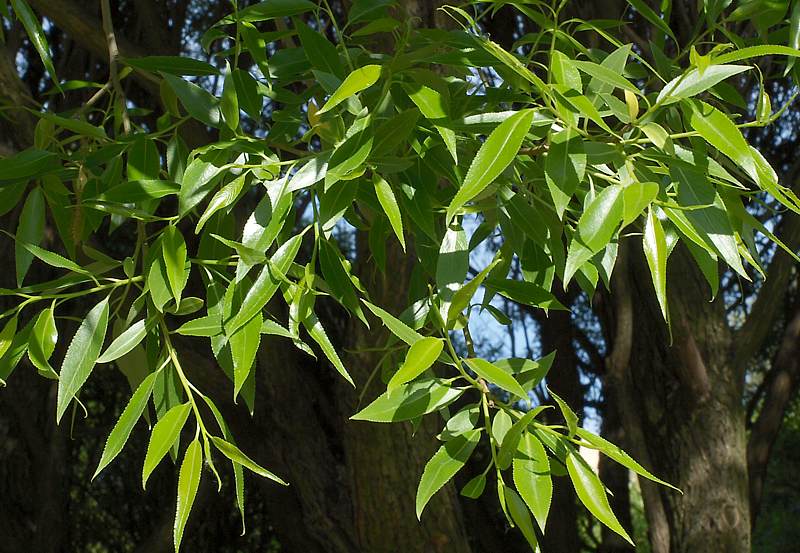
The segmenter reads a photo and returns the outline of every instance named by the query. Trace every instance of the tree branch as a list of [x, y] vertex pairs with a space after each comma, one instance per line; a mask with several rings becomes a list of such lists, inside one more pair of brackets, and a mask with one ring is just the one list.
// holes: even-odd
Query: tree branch
[[796, 308], [794, 315], [785, 330], [771, 369], [766, 377], [766, 384], [761, 412], [752, 427], [747, 449], [751, 524], [754, 524], [757, 517], [762, 497], [767, 467], [773, 446], [779, 432], [786, 409], [800, 386], [800, 313], [800, 308]]
[[[93, 15], [85, 11], [83, 7], [70, 0], [29, 0], [30, 5], [42, 15], [53, 21], [55, 25], [68, 34], [73, 40], [98, 58], [105, 59], [108, 55], [108, 45], [101, 21]], [[121, 36], [117, 36], [116, 41], [120, 55], [124, 57], [140, 57], [150, 55], [150, 51], [132, 43]], [[144, 72], [135, 71], [134, 75], [138, 83], [151, 93], [158, 94], [158, 84], [152, 77]]]
[[[797, 262], [782, 249], [778, 249], [769, 265], [767, 272], [769, 276], [763, 284], [744, 324], [735, 335], [732, 344], [731, 359], [732, 365], [740, 371], [744, 370], [746, 364], [763, 345], [778, 312], [783, 307], [790, 276]], [[800, 217], [788, 216], [781, 221], [775, 234], [790, 250], [795, 251], [800, 247]], [[792, 182], [800, 171], [800, 159], [798, 159], [784, 177], [785, 181]]]
[[[620, 244], [617, 263], [613, 276], [614, 282], [611, 300], [616, 322], [609, 354], [606, 360], [606, 378], [608, 385], [615, 388], [618, 400], [615, 406], [618, 411], [620, 419], [628, 437], [628, 446], [636, 458], [646, 466], [653, 466], [646, 445], [644, 433], [639, 420], [636, 407], [633, 403], [635, 397], [630, 372], [630, 362], [632, 350], [635, 320], [629, 269], [630, 241]], [[654, 553], [667, 553], [670, 549], [669, 523], [659, 491], [655, 485], [640, 478], [640, 487], [649, 525], [650, 540]]]

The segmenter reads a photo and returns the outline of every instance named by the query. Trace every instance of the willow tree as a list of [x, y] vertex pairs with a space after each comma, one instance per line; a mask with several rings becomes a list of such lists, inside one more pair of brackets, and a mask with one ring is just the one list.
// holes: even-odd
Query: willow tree
[[[541, 417], [547, 406], [531, 403], [531, 390], [544, 386], [554, 357], [485, 359], [475, 353], [470, 332], [470, 316], [483, 311], [507, 323], [492, 301], [500, 297], [550, 314], [566, 309], [555, 294], [575, 282], [590, 295], [599, 287], [633, 287], [618, 277], [614, 266], [641, 263], [647, 274], [646, 299], [658, 305], [660, 326], [684, 338], [685, 315], [671, 325], [666, 274], [671, 258], [716, 289], [720, 261], [743, 280], [762, 270], [753, 237], [755, 230], [786, 247], [747, 210], [765, 197], [799, 213], [800, 201], [742, 135], [742, 128], [767, 125], [776, 117], [762, 86], [755, 120], [739, 116], [729, 83], [757, 70], [748, 61], [764, 55], [800, 56], [792, 46], [750, 45], [716, 22], [722, 10], [707, 8], [708, 27], [668, 57], [673, 30], [642, 1], [630, 4], [652, 27], [651, 55], [619, 39], [616, 21], [579, 19], [563, 3], [532, 2], [513, 6], [538, 28], [505, 49], [483, 32], [501, 3], [449, 6], [358, 0], [341, 13], [307, 0], [272, 0], [233, 9], [203, 33], [198, 46], [218, 52], [213, 64], [189, 56], [121, 54], [109, 2], [101, 3], [109, 70], [106, 84], [58, 80], [42, 25], [25, 0], [12, 0], [3, 16], [20, 22], [36, 50], [58, 96], [96, 87], [84, 105], [59, 113], [42, 106], [13, 116], [33, 118], [30, 145], [0, 160], [2, 205], [15, 216], [6, 231], [13, 242], [15, 286], [1, 290], [13, 301], [2, 314], [0, 377], [13, 394], [14, 371], [34, 369], [55, 382], [55, 423], [80, 425], [81, 391], [93, 372], [115, 365], [128, 377], [132, 394], [109, 435], [94, 476], [112, 470], [137, 422], [151, 427], [141, 475], [142, 486], [169, 455], [178, 470], [174, 547], [178, 550], [202, 478], [222, 485], [221, 473], [232, 472], [238, 507], [244, 517], [244, 474], [248, 471], [274, 483], [275, 517], [288, 543], [305, 551], [470, 551], [470, 539], [452, 480], [480, 445], [490, 452], [480, 473], [460, 488], [466, 499], [494, 496], [505, 518], [535, 550], [550, 517], [554, 476], [567, 476], [582, 504], [608, 528], [631, 541], [610, 507], [605, 487], [577, 449], [592, 448], [646, 478], [669, 487], [616, 446], [582, 428], [568, 404], [550, 391], [560, 414], [557, 422]], [[139, 108], [126, 97], [126, 82], [135, 79], [159, 98], [158, 114]], [[723, 524], [710, 541], [746, 552], [749, 532], [726, 538]], [[493, 257], [474, 256], [490, 236], [503, 238]], [[730, 427], [733, 463], [743, 455], [742, 432]], [[245, 414], [265, 410], [267, 424], [248, 426]], [[49, 266], [54, 278], [32, 280], [31, 267]], [[711, 30], [733, 41], [704, 48]]]

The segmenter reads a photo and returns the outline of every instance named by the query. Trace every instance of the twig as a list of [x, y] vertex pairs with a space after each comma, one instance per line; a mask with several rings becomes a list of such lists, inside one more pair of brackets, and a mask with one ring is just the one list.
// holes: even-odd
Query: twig
[[130, 120], [127, 111], [124, 91], [122, 88], [117, 70], [117, 61], [119, 57], [119, 51], [115, 35], [111, 18], [111, 12], [109, 0], [101, 0], [102, 20], [108, 46], [110, 78], [117, 96], [117, 100], [121, 103], [121, 107], [123, 130], [125, 134], [129, 134], [131, 129]]

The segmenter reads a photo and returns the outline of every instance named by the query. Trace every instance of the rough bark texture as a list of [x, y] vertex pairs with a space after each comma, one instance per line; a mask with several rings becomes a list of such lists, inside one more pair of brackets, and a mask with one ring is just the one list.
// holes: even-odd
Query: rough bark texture
[[642, 440], [633, 451], [645, 450], [655, 472], [682, 489], [683, 495], [664, 488], [658, 490], [669, 524], [669, 552], [690, 553], [702, 551], [750, 552], [750, 545], [746, 442], [742, 401], [742, 376], [729, 365], [728, 351], [730, 337], [721, 300], [708, 302], [707, 286], [685, 250], [679, 248], [671, 255], [669, 281], [673, 284], [670, 299], [674, 333], [672, 344], [661, 319], [641, 252], [630, 257], [629, 291], [615, 289], [614, 293], [630, 293], [635, 310], [629, 367], [631, 392], [628, 397], [636, 412]]

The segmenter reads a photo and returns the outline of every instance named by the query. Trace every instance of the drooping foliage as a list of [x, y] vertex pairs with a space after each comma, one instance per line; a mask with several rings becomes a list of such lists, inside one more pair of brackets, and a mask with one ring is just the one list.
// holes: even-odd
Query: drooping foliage
[[[721, 262], [744, 279], [761, 270], [753, 232], [778, 240], [747, 210], [756, 201], [800, 213], [800, 201], [742, 135], [742, 128], [767, 125], [777, 116], [763, 87], [754, 121], [743, 116], [737, 81], [759, 71], [750, 61], [761, 56], [785, 56], [789, 72], [797, 55], [799, 10], [789, 15], [789, 45], [769, 45], [768, 36], [738, 38], [727, 26], [752, 15], [745, 4], [724, 13], [713, 3], [692, 44], [678, 44], [661, 18], [642, 2], [631, 0], [632, 12], [653, 24], [652, 60], [644, 56], [640, 45], [621, 43], [612, 31], [620, 22], [582, 20], [568, 14], [566, 3], [528, 2], [514, 7], [540, 27], [505, 49], [485, 35], [480, 24], [504, 3], [442, 7], [451, 28], [423, 28], [390, 2], [357, 0], [346, 15], [305, 0], [269, 0], [233, 10], [202, 35], [201, 46], [226, 45], [217, 64], [181, 57], [112, 58], [110, 79], [83, 108], [66, 113], [38, 112], [34, 146], [0, 161], [0, 207], [21, 213], [14, 233], [16, 288], [1, 291], [19, 301], [1, 317], [0, 378], [4, 384], [25, 355], [44, 378], [58, 379], [57, 423], [81, 409], [80, 392], [97, 364], [115, 363], [129, 378], [133, 395], [110, 434], [96, 472], [110, 470], [140, 418], [153, 423], [143, 466], [142, 485], [169, 453], [179, 470], [174, 538], [177, 551], [201, 479], [232, 469], [243, 515], [245, 469], [284, 485], [288, 484], [240, 450], [217, 406], [190, 377], [177, 342], [208, 348], [230, 380], [232, 401], [256, 405], [255, 360], [263, 333], [283, 337], [286, 345], [323, 358], [347, 381], [357, 386], [314, 305], [319, 296], [330, 297], [365, 325], [384, 325], [393, 337], [386, 343], [362, 344], [386, 349], [386, 391], [352, 416], [353, 420], [392, 423], [442, 415], [441, 445], [420, 475], [416, 513], [463, 467], [481, 440], [490, 445], [491, 463], [460, 492], [472, 499], [482, 494], [488, 478], [496, 479], [501, 509], [535, 549], [549, 512], [553, 474], [568, 474], [583, 505], [608, 528], [629, 539], [611, 509], [603, 483], [577, 449], [594, 448], [642, 476], [666, 485], [616, 446], [582, 428], [568, 405], [553, 394], [565, 424], [544, 424], [529, 392], [543, 383], [553, 359], [481, 359], [472, 351], [469, 314], [484, 310], [506, 323], [490, 302], [497, 296], [544, 311], [564, 309], [552, 292], [574, 280], [590, 295], [599, 286], [608, 286], [621, 240], [640, 240], [664, 319], [669, 323], [665, 268], [677, 243], [685, 244], [716, 294]], [[376, 302], [351, 265], [368, 260], [389, 275], [386, 248], [400, 248], [415, 261], [402, 313]], [[40, 23], [24, 0], [13, 0], [3, 16], [21, 21], [60, 95], [92, 84], [58, 81]], [[125, 97], [120, 82], [137, 71], [159, 88], [164, 111], [153, 128]], [[136, 241], [100, 252], [96, 237], [113, 237], [123, 227], [132, 229]], [[32, 263], [47, 263], [64, 274], [46, 283], [26, 279]], [[69, 336], [69, 303], [80, 299], [93, 305]], [[240, 229], [231, 214], [245, 197], [258, 202]], [[502, 235], [502, 245], [488, 261], [477, 255], [486, 239]], [[53, 249], [42, 249], [47, 219], [53, 222], [60, 242]], [[357, 249], [336, 240], [344, 226], [358, 231]], [[59, 368], [51, 365], [57, 343], [69, 344]], [[200, 297], [185, 294], [189, 282], [202, 282]], [[706, 49], [709, 32], [730, 41]], [[455, 414], [447, 407], [463, 397], [468, 403]], [[510, 277], [512, 262], [521, 266], [521, 278]], [[246, 54], [258, 70], [239, 66]], [[469, 259], [484, 261], [472, 274]]]

